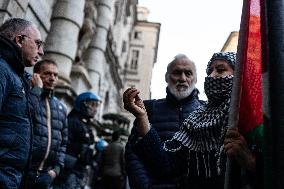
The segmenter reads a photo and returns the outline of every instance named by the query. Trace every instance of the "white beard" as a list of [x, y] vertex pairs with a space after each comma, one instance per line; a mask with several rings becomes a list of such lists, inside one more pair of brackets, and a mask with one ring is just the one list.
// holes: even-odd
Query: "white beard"
[[188, 97], [192, 92], [195, 88], [195, 83], [192, 83], [191, 86], [184, 89], [180, 91], [178, 91], [176, 86], [180, 83], [176, 83], [175, 85], [171, 83], [169, 83], [168, 86], [168, 88], [170, 92], [177, 100], [181, 100]]

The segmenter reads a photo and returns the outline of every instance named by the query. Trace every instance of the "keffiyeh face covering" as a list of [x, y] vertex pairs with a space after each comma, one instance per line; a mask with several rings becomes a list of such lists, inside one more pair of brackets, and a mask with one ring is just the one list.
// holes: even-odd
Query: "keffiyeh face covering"
[[205, 93], [207, 96], [209, 103], [213, 101], [218, 101], [222, 100], [222, 101], [229, 98], [231, 94], [232, 90], [233, 82], [233, 77], [231, 74], [230, 76], [222, 77], [216, 77], [218, 78], [207, 76], [205, 79], [204, 87], [205, 91]]

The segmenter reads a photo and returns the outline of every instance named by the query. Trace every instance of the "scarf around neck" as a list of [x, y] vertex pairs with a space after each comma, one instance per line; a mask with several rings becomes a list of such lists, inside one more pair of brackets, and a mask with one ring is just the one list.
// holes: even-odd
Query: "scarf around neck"
[[[229, 111], [230, 101], [230, 96], [232, 88], [233, 80], [233, 76], [228, 76], [226, 77], [221, 77], [217, 78], [207, 77], [205, 81], [205, 92], [208, 96], [208, 103], [203, 107], [198, 108], [198, 109], [190, 114], [184, 121], [180, 131], [176, 132], [173, 138], [169, 141], [165, 142], [164, 149], [167, 151], [175, 151], [180, 150], [181, 146], [175, 149], [171, 148], [171, 145], [167, 145], [168, 142], [175, 140], [181, 143], [182, 146], [186, 148], [189, 152], [195, 152], [205, 154], [212, 154], [213, 151], [218, 157], [219, 162], [222, 149], [225, 134], [227, 130], [228, 124]], [[205, 158], [197, 161], [198, 162], [205, 162], [206, 166], [210, 170], [210, 164], [211, 163], [207, 162], [209, 158], [202, 156]], [[218, 162], [215, 163], [219, 170], [219, 167]]]

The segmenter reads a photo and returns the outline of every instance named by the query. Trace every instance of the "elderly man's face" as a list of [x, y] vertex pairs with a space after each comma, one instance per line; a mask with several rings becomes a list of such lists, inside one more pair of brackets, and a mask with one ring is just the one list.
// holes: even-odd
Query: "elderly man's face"
[[25, 66], [29, 67], [34, 66], [39, 59], [43, 54], [43, 43], [41, 39], [41, 36], [39, 31], [35, 26], [31, 26], [25, 31], [23, 35], [21, 35], [22, 39], [20, 46], [21, 46], [22, 53], [23, 59]]
[[179, 100], [188, 97], [195, 88], [196, 81], [196, 71], [195, 66], [191, 63], [189, 63], [187, 59], [181, 59], [176, 62], [171, 68], [166, 75], [166, 80], [168, 84], [168, 87], [171, 93]]

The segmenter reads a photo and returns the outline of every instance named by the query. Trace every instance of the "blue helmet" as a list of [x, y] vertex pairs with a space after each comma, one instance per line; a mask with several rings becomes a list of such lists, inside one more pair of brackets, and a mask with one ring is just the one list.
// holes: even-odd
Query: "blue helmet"
[[100, 139], [96, 144], [95, 146], [96, 150], [101, 152], [102, 151], [103, 151], [108, 144], [104, 139]]
[[81, 102], [86, 101], [100, 101], [100, 99], [95, 93], [91, 92], [83, 92], [85, 93], [81, 93], [76, 99], [75, 102], [75, 106], [74, 108], [78, 111], [80, 111]]

